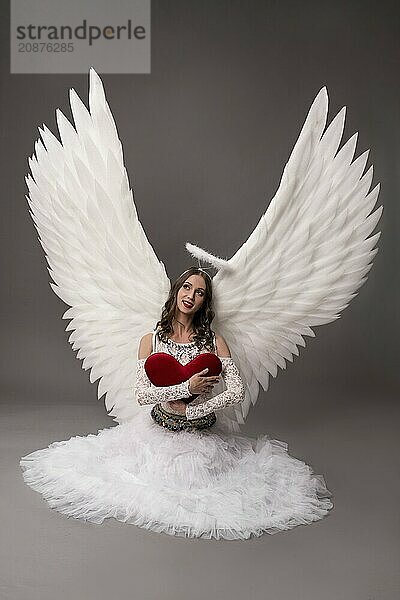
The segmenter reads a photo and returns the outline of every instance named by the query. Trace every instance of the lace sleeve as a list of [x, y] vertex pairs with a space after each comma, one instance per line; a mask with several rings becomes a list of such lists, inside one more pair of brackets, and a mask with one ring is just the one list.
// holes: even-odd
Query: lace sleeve
[[208, 414], [216, 410], [222, 409], [229, 405], [244, 401], [245, 393], [244, 385], [238, 369], [234, 361], [231, 357], [219, 357], [222, 363], [223, 369], [221, 374], [225, 384], [226, 390], [212, 398], [205, 400], [203, 403], [195, 405], [189, 403], [186, 408], [186, 415], [187, 419], [194, 419]]
[[141, 405], [157, 403], [192, 397], [189, 391], [189, 380], [176, 385], [162, 387], [154, 386], [150, 381], [145, 370], [144, 365], [146, 359], [137, 359], [135, 392], [137, 402]]

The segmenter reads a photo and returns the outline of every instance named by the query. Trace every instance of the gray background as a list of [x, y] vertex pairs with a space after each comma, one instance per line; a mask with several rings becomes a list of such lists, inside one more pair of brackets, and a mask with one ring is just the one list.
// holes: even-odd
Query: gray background
[[27, 161], [43, 121], [55, 132], [55, 107], [68, 114], [68, 89], [73, 86], [86, 102], [88, 77], [81, 75], [9, 75], [8, 3], [1, 3], [1, 148], [2, 184], [1, 254], [3, 283], [1, 379], [2, 393], [2, 531], [0, 599], [23, 600], [130, 598], [159, 599], [241, 598], [281, 600], [392, 600], [398, 596], [398, 398], [397, 337], [399, 333], [398, 291], [399, 101], [399, 9], [395, 1], [319, 2], [169, 1], [152, 2], [152, 73], [148, 75], [103, 75], [106, 93], [120, 133], [139, 215], [151, 243], [172, 279], [192, 263], [183, 245], [188, 240], [228, 258], [251, 232], [277, 188], [282, 170], [316, 92], [327, 84], [331, 119], [344, 104], [348, 107], [345, 138], [360, 130], [357, 155], [369, 147], [376, 174], [373, 181], [383, 183], [379, 201], [385, 208], [379, 227], [383, 232], [371, 276], [339, 321], [321, 328], [286, 372], [281, 372], [247, 418], [245, 431], [250, 434], [265, 433], [289, 443], [290, 452], [324, 474], [336, 507], [325, 520], [281, 534], [240, 542], [185, 540], [149, 532], [111, 520], [98, 527], [51, 512], [41, 497], [23, 483], [18, 463], [19, 457], [54, 442], [114, 425], [69, 346], [61, 317], [66, 307], [50, 290], [46, 263], [24, 199]]

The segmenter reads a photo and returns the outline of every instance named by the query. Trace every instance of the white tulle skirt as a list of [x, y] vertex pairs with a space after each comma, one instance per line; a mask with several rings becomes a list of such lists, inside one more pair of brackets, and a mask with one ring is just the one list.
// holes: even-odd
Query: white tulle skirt
[[150, 416], [150, 407], [145, 406], [132, 422], [97, 431], [97, 435], [75, 436], [24, 456], [20, 462], [25, 482], [43, 495], [50, 507], [68, 516], [99, 524], [109, 517], [154, 531], [180, 536], [225, 539], [245, 539], [265, 533], [271, 534], [322, 519], [333, 506], [323, 476], [314, 474], [310, 467], [287, 453], [287, 444], [264, 435], [256, 438], [238, 433], [228, 433], [217, 423], [208, 430], [171, 432], [156, 424]]

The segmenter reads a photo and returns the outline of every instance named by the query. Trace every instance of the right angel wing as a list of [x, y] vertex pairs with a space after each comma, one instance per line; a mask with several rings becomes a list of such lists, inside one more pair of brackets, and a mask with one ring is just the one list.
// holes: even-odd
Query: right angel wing
[[214, 265], [220, 269], [213, 279], [213, 289], [216, 317], [214, 327], [226, 340], [238, 365], [246, 386], [246, 395], [243, 403], [229, 408], [225, 415], [232, 426], [243, 424], [251, 405], [256, 403], [260, 387], [267, 391], [270, 375], [276, 377], [279, 368], [284, 369], [299, 353], [299, 347], [305, 347], [305, 336], [315, 336], [312, 327], [335, 321], [357, 294], [372, 266], [380, 233], [371, 235], [382, 213], [382, 207], [373, 210], [379, 194], [379, 184], [370, 190], [373, 174], [372, 166], [364, 173], [368, 151], [354, 159], [357, 135], [353, 136], [339, 149], [345, 123], [345, 109], [341, 110], [327, 127], [328, 97], [326, 88], [322, 88], [314, 100], [282, 176], [277, 192], [249, 237], [227, 262], [191, 244], [185, 245], [191, 254]]
[[98, 397], [105, 395], [105, 406], [118, 423], [131, 419], [140, 408], [135, 400], [134, 390], [138, 343], [143, 334], [153, 329], [160, 315], [160, 307], [165, 303], [170, 285], [163, 263], [159, 261], [147, 238], [138, 218], [123, 159], [122, 147], [113, 117], [105, 97], [102, 82], [95, 70], [90, 68], [89, 111], [74, 90], [70, 89], [70, 101], [75, 128], [58, 108], [56, 114], [61, 143], [45, 125], [39, 130], [42, 140], [38, 139], [35, 145], [35, 154], [28, 161], [32, 174], [26, 177], [29, 194], [27, 198], [35, 225], [49, 265], [49, 272], [54, 282], [50, 284], [55, 293], [70, 307], [63, 315], [63, 319], [72, 319], [65, 330], [72, 330], [69, 340], [79, 359], [83, 359], [82, 369], [91, 369], [90, 382], [100, 379], [98, 386]]

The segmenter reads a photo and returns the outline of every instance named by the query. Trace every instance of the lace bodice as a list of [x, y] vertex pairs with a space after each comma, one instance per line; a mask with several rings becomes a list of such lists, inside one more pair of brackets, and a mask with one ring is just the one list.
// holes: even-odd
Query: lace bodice
[[[165, 352], [172, 355], [182, 364], [186, 364], [200, 353], [209, 352], [209, 350], [205, 348], [199, 351], [195, 343], [196, 342], [184, 343], [179, 343], [169, 339], [165, 342], [161, 340], [157, 334], [153, 334], [153, 352]], [[215, 341], [212, 349], [215, 351]]]
[[[220, 410], [229, 405], [241, 402], [244, 398], [244, 386], [238, 369], [233, 359], [229, 357], [219, 357], [222, 364], [221, 377], [226, 389], [214, 395], [220, 384], [210, 392], [199, 394], [186, 406], [186, 418], [193, 419], [206, 415], [216, 410]], [[189, 391], [189, 380], [176, 385], [161, 387], [154, 386], [148, 378], [144, 366], [146, 359], [137, 359], [136, 387], [136, 398], [140, 405], [161, 403], [167, 411], [172, 412], [169, 402], [175, 400], [192, 397]], [[164, 343], [155, 332], [153, 338], [152, 353], [159, 352], [165, 352], [172, 355], [182, 364], [186, 364], [199, 354], [210, 351], [205, 348], [200, 351], [194, 342], [188, 343], [179, 343], [169, 339]], [[215, 340], [214, 336], [214, 351], [216, 354]]]

